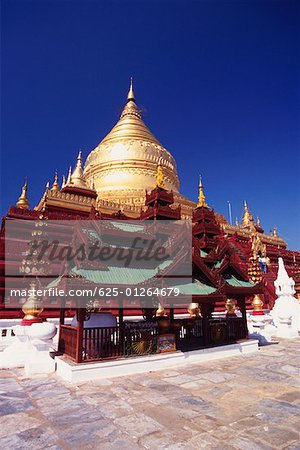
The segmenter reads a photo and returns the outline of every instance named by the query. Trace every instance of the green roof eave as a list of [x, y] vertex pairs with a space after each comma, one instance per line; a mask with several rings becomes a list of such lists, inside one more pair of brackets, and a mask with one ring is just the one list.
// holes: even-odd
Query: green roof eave
[[212, 287], [201, 282], [197, 280], [193, 282], [173, 286], [174, 288], [178, 288], [181, 294], [184, 295], [208, 295], [213, 293], [216, 292], [216, 288]]
[[255, 285], [256, 284], [250, 281], [245, 281], [237, 279], [235, 276], [231, 275], [230, 277], [226, 278], [225, 277], [225, 281], [231, 286], [236, 287], [254, 287]]

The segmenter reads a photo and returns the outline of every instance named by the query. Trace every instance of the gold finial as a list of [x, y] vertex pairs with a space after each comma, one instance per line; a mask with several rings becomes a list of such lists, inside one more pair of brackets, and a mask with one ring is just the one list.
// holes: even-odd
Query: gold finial
[[23, 209], [27, 209], [29, 208], [29, 204], [28, 200], [27, 193], [28, 188], [27, 179], [26, 179], [24, 184], [22, 188], [22, 192], [20, 196], [16, 205], [18, 208]]
[[82, 166], [82, 153], [83, 152], [79, 151], [75, 168], [71, 176], [71, 186], [87, 189], [88, 188], [84, 178]]
[[200, 303], [194, 303], [194, 302], [189, 304], [188, 311], [190, 315], [190, 317], [199, 317], [200, 315], [201, 310], [199, 304]]
[[277, 228], [275, 227], [273, 227], [273, 237], [278, 237]]
[[197, 206], [199, 207], [203, 207], [208, 208], [208, 206], [206, 202], [205, 201], [205, 197], [203, 189], [202, 178], [200, 175], [199, 184], [199, 191], [198, 202]]
[[131, 77], [129, 91], [127, 97], [127, 101], [125, 106], [121, 114], [120, 119], [127, 118], [136, 118], [141, 119], [142, 116], [140, 111], [136, 103], [136, 102], [133, 89], [133, 82]]
[[37, 289], [38, 289], [36, 281], [35, 280], [30, 283], [30, 286], [29, 295], [22, 307], [22, 311], [23, 311], [25, 315], [23, 319], [23, 322], [29, 321], [32, 322], [40, 322], [43, 320], [39, 318], [39, 316], [43, 310], [41, 299], [37, 297]]
[[257, 215], [257, 218], [256, 225], [260, 227], [261, 226], [260, 219]]
[[157, 166], [156, 184], [157, 187], [164, 189], [166, 189], [166, 185], [165, 184], [163, 171], [161, 163], [161, 160], [159, 160], [159, 162]]
[[133, 88], [133, 79], [131, 76], [130, 81], [130, 86], [129, 91], [127, 97], [127, 101], [134, 101], [135, 103], [135, 98]]
[[252, 215], [249, 210], [248, 206], [247, 201], [244, 201], [244, 211], [242, 219], [242, 227], [247, 227], [252, 226], [254, 221]]
[[53, 184], [51, 190], [53, 191], [57, 191], [59, 190], [58, 175], [57, 170], [56, 170]]
[[236, 311], [236, 308], [234, 300], [230, 298], [227, 298], [226, 302], [225, 300], [226, 315], [231, 316], [236, 316], [235, 309]]
[[50, 183], [49, 180], [46, 184], [46, 190], [50, 189]]
[[158, 306], [158, 310], [157, 308], [155, 315], [157, 316], [155, 317], [160, 317], [165, 315], [165, 310], [163, 306], [159, 303]]
[[253, 309], [254, 315], [262, 315], [264, 302], [259, 294], [255, 294], [253, 299], [251, 303]]
[[70, 185], [71, 183], [72, 168], [70, 165], [68, 175], [66, 183], [66, 185]]
[[238, 228], [239, 226], [239, 221], [237, 216], [236, 218], [235, 224]]
[[64, 174], [62, 177], [62, 183], [61, 188], [63, 189], [66, 185], [66, 179]]

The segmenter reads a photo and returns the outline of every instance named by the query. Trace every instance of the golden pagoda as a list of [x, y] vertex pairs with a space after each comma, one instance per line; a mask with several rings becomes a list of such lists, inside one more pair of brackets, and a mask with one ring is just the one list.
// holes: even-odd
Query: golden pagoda
[[[112, 214], [121, 211], [130, 218], [140, 218], [141, 210], [145, 208], [145, 194], [157, 186], [173, 193], [174, 202], [170, 207], [175, 210], [180, 206], [182, 219], [191, 219], [194, 210], [197, 206], [209, 208], [206, 202], [201, 177], [199, 184], [198, 204], [179, 193], [179, 182], [175, 160], [171, 154], [158, 140], [144, 123], [141, 112], [136, 102], [132, 79], [131, 78], [127, 99], [119, 120], [109, 133], [102, 140], [95, 149], [90, 152], [83, 167], [82, 152], [79, 152], [74, 170], [70, 166], [67, 179], [64, 178], [60, 189], [56, 173], [53, 188], [47, 188], [42, 198], [35, 209], [40, 210], [50, 209], [55, 210], [62, 209], [89, 214], [92, 207], [100, 214]], [[264, 244], [272, 244], [281, 247], [286, 247], [286, 242], [273, 231], [271, 235], [266, 235], [261, 227], [259, 219], [255, 222], [245, 200], [242, 222], [236, 221], [235, 225], [229, 224], [223, 214], [215, 213], [215, 218], [227, 236], [237, 235], [243, 238], [252, 239], [254, 234], [259, 233]], [[23, 192], [18, 203], [20, 208], [26, 208], [26, 201]]]
[[98, 195], [98, 199], [140, 207], [145, 204], [145, 190], [150, 191], [156, 183], [157, 171], [157, 166], [160, 165], [164, 178], [165, 189], [173, 191], [176, 204], [183, 203], [191, 211], [195, 207], [195, 203], [186, 198], [179, 193], [179, 182], [175, 160], [168, 150], [161, 144], [144, 123], [141, 112], [137, 105], [134, 92], [132, 78], [131, 80], [127, 100], [119, 120], [109, 133], [87, 157], [84, 169], [85, 180], [89, 183], [93, 180]]

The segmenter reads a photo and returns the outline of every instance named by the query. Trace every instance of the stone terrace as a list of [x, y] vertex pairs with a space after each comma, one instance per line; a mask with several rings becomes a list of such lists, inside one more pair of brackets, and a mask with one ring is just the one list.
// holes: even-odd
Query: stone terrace
[[134, 450], [139, 449], [212, 449], [216, 450], [237, 449], [261, 450], [274, 449], [300, 449], [298, 428], [300, 407], [299, 381], [299, 340], [292, 340], [261, 348], [259, 353], [202, 363], [191, 364], [179, 369], [166, 370], [158, 372], [86, 383], [77, 386], [65, 384], [55, 376], [25, 378], [20, 370], [0, 370], [0, 448], [5, 449], [98, 449]]

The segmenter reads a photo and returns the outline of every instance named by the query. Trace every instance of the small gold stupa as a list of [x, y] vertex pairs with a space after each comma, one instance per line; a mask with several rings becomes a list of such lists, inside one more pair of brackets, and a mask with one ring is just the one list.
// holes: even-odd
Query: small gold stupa
[[17, 207], [21, 209], [28, 209], [29, 207], [29, 203], [27, 193], [28, 187], [27, 180], [26, 180], [22, 188], [22, 192], [16, 204]]

